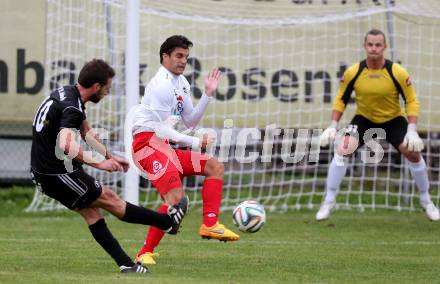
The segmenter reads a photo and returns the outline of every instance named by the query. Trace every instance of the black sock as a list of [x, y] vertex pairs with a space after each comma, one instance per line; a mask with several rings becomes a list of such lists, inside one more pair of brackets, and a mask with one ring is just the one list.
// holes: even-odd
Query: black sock
[[165, 230], [169, 229], [172, 225], [171, 220], [166, 214], [161, 214], [150, 209], [134, 205], [126, 201], [126, 209], [124, 217], [120, 220], [130, 223], [149, 225]]
[[106, 224], [104, 219], [100, 219], [95, 224], [89, 225], [89, 229], [91, 232], [94, 238], [109, 255], [114, 259], [118, 266], [124, 265], [125, 266], [133, 266], [134, 264], [130, 257], [126, 254], [112, 234], [109, 230]]

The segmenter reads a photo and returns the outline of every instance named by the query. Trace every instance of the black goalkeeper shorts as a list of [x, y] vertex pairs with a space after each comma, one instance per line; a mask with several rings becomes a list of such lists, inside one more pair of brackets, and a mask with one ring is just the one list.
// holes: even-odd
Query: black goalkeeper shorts
[[383, 123], [376, 123], [372, 122], [361, 115], [357, 115], [351, 120], [350, 124], [346, 128], [346, 135], [358, 135], [359, 143], [359, 147], [363, 145], [367, 141], [374, 138], [377, 138], [381, 133], [380, 129], [384, 131], [386, 137], [380, 137], [385, 139], [396, 148], [399, 152], [398, 147], [403, 141], [407, 131], [408, 122], [404, 117], [400, 116]]

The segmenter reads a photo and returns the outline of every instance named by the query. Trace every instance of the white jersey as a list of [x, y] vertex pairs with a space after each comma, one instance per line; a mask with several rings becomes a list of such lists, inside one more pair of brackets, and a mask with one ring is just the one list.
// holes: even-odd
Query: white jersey
[[133, 135], [142, 132], [156, 132], [161, 138], [173, 140], [177, 143], [187, 146], [195, 146], [199, 144], [199, 139], [195, 137], [184, 135], [171, 128], [176, 122], [182, 120], [187, 127], [195, 127], [200, 120], [210, 100], [204, 93], [195, 109], [193, 106], [190, 95], [190, 84], [183, 75], [176, 75], [167, 70], [165, 67], [161, 66], [158, 71], [148, 84], [146, 88], [140, 104], [135, 111], [133, 122]]

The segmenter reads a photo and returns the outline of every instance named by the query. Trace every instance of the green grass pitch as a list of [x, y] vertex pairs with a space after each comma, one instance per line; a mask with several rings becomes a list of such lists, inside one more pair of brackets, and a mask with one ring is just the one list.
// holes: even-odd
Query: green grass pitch
[[[440, 272], [440, 223], [429, 222], [422, 212], [400, 212], [384, 210], [368, 211], [361, 213], [357, 211], [336, 211], [329, 221], [317, 223], [314, 219], [314, 211], [290, 211], [286, 214], [268, 213], [267, 224], [261, 231], [254, 234], [241, 233], [241, 240], [234, 243], [224, 243], [212, 240], [203, 240], [196, 234], [201, 221], [201, 210], [197, 208], [189, 212], [184, 221], [181, 233], [176, 236], [166, 236], [159, 247], [158, 265], [150, 265], [151, 275], [121, 275], [112, 259], [94, 242], [86, 225], [77, 214], [71, 212], [27, 214], [21, 212], [29, 200], [31, 190], [0, 189], [0, 283], [192, 283], [389, 283], [438, 283]], [[133, 257], [143, 242], [147, 227], [123, 223], [110, 216], [106, 216], [108, 225], [125, 250]], [[229, 211], [221, 213], [221, 221], [233, 229], [231, 214]]]

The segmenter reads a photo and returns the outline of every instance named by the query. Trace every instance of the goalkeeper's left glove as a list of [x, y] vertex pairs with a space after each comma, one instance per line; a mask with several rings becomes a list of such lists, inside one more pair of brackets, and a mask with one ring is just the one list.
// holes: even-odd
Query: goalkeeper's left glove
[[407, 132], [404, 138], [404, 146], [410, 151], [416, 152], [420, 152], [424, 149], [424, 145], [422, 140], [419, 136], [416, 130], [416, 124], [412, 123], [408, 124]]

